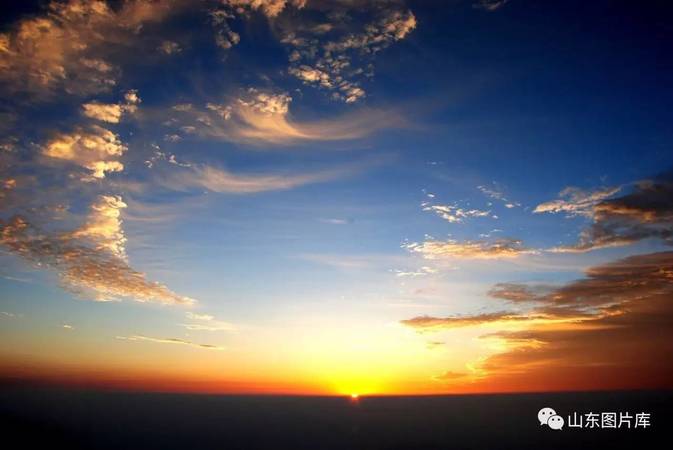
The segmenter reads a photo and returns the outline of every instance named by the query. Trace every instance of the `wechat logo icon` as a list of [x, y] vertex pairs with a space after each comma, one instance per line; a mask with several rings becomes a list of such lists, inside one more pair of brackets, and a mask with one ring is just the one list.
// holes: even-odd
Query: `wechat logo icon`
[[541, 425], [546, 425], [550, 428], [554, 430], [562, 430], [564, 424], [564, 420], [561, 416], [557, 415], [555, 410], [549, 407], [545, 407], [540, 409], [538, 413], [538, 419]]

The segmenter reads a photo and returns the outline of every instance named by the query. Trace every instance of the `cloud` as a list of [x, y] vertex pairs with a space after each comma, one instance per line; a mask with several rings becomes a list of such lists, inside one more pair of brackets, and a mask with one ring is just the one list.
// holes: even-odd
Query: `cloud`
[[[333, 99], [353, 103], [365, 97], [366, 93], [361, 84], [362, 78], [371, 78], [373, 74], [373, 66], [371, 62], [375, 54], [396, 42], [403, 39], [416, 28], [417, 22], [413, 13], [394, 2], [388, 2], [378, 12], [378, 17], [364, 25], [350, 19], [349, 12], [343, 7], [347, 4], [334, 5], [334, 10], [328, 12], [323, 23], [311, 26], [291, 21], [282, 22], [281, 42], [287, 45], [290, 49], [288, 73], [296, 77], [305, 84], [330, 91]], [[354, 9], [361, 10], [366, 7], [360, 3], [353, 5]], [[330, 34], [330, 39], [320, 41], [325, 32]]]
[[93, 125], [87, 128], [77, 127], [72, 133], [59, 133], [45, 144], [42, 149], [42, 154], [52, 158], [68, 161], [87, 169], [90, 171], [90, 175], [83, 177], [84, 181], [104, 178], [108, 172], [118, 172], [123, 170], [124, 166], [118, 159], [126, 152], [127, 148], [120, 140], [119, 136], [111, 131], [97, 125]]
[[646, 239], [659, 239], [668, 245], [673, 245], [673, 172], [668, 172], [651, 180], [647, 180], [637, 183], [631, 192], [620, 197], [604, 199], [594, 204], [590, 212], [594, 222], [581, 233], [579, 241], [576, 245], [558, 247], [551, 250], [557, 252], [584, 252], [596, 249], [628, 245]]
[[307, 0], [222, 0], [220, 5], [210, 11], [211, 23], [215, 31], [215, 42], [217, 46], [225, 50], [229, 50], [240, 42], [240, 35], [231, 29], [230, 22], [238, 16], [247, 16], [254, 12], [259, 12], [271, 20], [277, 18], [287, 7], [292, 6], [298, 9], [304, 8]]
[[240, 13], [245, 13], [246, 10], [253, 11], [259, 11], [269, 18], [275, 18], [288, 6], [292, 6], [296, 8], [303, 8], [306, 4], [307, 0], [222, 0], [223, 4], [233, 8]]
[[192, 331], [236, 331], [236, 326], [228, 322], [217, 320], [214, 316], [205, 314], [197, 314], [187, 311], [186, 316], [192, 323], [180, 324], [185, 328]]
[[84, 225], [71, 233], [66, 235], [66, 238], [87, 239], [95, 243], [94, 249], [102, 251], [108, 251], [117, 257], [126, 258], [124, 245], [127, 241], [122, 228], [121, 215], [121, 210], [127, 207], [120, 196], [115, 196], [101, 195], [91, 206], [91, 210]]
[[493, 241], [467, 241], [461, 242], [454, 240], [441, 241], [430, 239], [421, 243], [415, 242], [403, 244], [402, 247], [414, 253], [419, 253], [425, 258], [430, 260], [455, 258], [460, 259], [498, 259], [515, 258], [522, 255], [535, 253], [535, 251], [530, 249], [524, 248], [520, 240], [508, 239], [501, 239]]
[[221, 193], [249, 194], [270, 191], [286, 190], [309, 184], [331, 181], [354, 173], [357, 169], [349, 167], [324, 170], [311, 173], [282, 175], [276, 174], [236, 174], [225, 169], [207, 165], [197, 164], [190, 164], [189, 166], [178, 170], [173, 170], [158, 177], [157, 182], [166, 188], [179, 191], [188, 191], [198, 189]]
[[9, 31], [0, 35], [0, 83], [7, 89], [35, 94], [45, 94], [60, 90], [73, 94], [84, 95], [108, 91], [117, 84], [119, 68], [106, 59], [104, 48], [111, 44], [129, 43], [145, 23], [161, 20], [175, 9], [181, 2], [170, 0], [149, 1], [145, 0], [130, 0], [122, 3], [118, 9], [111, 8], [106, 1], [98, 0], [70, 0], [63, 2], [53, 1], [47, 4], [44, 12], [39, 15], [19, 20]]
[[505, 300], [515, 303], [534, 302], [540, 301], [541, 297], [549, 291], [552, 288], [548, 286], [534, 286], [512, 283], [498, 283], [489, 290], [488, 295], [493, 298]]
[[504, 203], [506, 208], [510, 209], [516, 207], [521, 206], [520, 203], [508, 200], [503, 191], [503, 188], [499, 186], [499, 184], [495, 182], [491, 182], [491, 186], [481, 185], [476, 187], [483, 194], [489, 198], [500, 201]]
[[160, 46], [156, 49], [159, 51], [167, 55], [171, 55], [173, 54], [180, 53], [182, 50], [180, 46], [177, 42], [167, 40], [162, 42]]
[[318, 220], [323, 223], [334, 225], [347, 225], [352, 223], [353, 222], [351, 219], [331, 218], [322, 218]]
[[595, 206], [606, 199], [615, 195], [621, 190], [621, 187], [612, 187], [604, 188], [594, 191], [585, 191], [575, 187], [567, 187], [559, 193], [559, 199], [540, 204], [534, 209], [533, 213], [566, 213], [569, 217], [578, 216], [593, 217]]
[[119, 123], [124, 113], [133, 113], [137, 110], [137, 106], [141, 101], [136, 90], [131, 90], [126, 92], [125, 96], [125, 103], [107, 104], [94, 102], [82, 104], [82, 111], [85, 116], [91, 118], [105, 122], [112, 123]]
[[174, 121], [179, 128], [178, 133], [170, 133], [179, 139], [193, 134], [208, 139], [216, 139], [253, 144], [271, 144], [286, 145], [303, 141], [324, 141], [347, 140], [362, 138], [384, 128], [406, 126], [406, 121], [398, 112], [364, 108], [341, 116], [337, 118], [304, 122], [295, 120], [290, 113], [289, 106], [292, 99], [287, 93], [278, 93], [266, 92], [251, 88], [238, 98], [228, 103], [220, 104], [210, 102], [202, 110], [190, 104], [176, 105], [172, 108]]
[[569, 305], [576, 309], [591, 310], [595, 312], [567, 327], [537, 326], [514, 332], [501, 332], [489, 337], [503, 340], [509, 350], [490, 357], [482, 365], [494, 382], [507, 383], [514, 379], [532, 389], [538, 389], [544, 385], [546, 389], [657, 387], [671, 386], [669, 374], [673, 371], [671, 359], [664, 356], [673, 353], [673, 276], [673, 252], [658, 253], [634, 256], [590, 269], [586, 278], [566, 285], [542, 299], [544, 303]]
[[185, 314], [188, 319], [205, 321], [209, 321], [214, 319], [214, 316], [206, 314], [202, 314], [194, 313], [189, 311]]
[[509, 321], [517, 321], [532, 320], [532, 318], [520, 316], [511, 313], [503, 312], [496, 312], [494, 313], [486, 313], [470, 316], [454, 316], [441, 318], [428, 316], [421, 316], [410, 319], [402, 320], [401, 323], [406, 326], [422, 331], [430, 331], [444, 329], [448, 329], [479, 325], [496, 322], [501, 323]]
[[473, 3], [473, 8], [480, 9], [485, 11], [492, 12], [497, 10], [504, 6], [510, 0], [478, 0]]
[[[240, 43], [241, 35], [232, 29], [231, 22], [240, 17], [247, 17], [259, 12], [266, 17], [282, 43], [288, 46], [290, 66], [287, 71], [307, 85], [316, 86], [330, 91], [333, 99], [353, 103], [365, 97], [366, 93], [361, 84], [362, 79], [373, 77], [373, 56], [396, 41], [404, 39], [416, 26], [416, 19], [412, 12], [401, 7], [398, 1], [363, 3], [335, 2], [329, 3], [300, 0], [224, 0], [218, 7], [210, 10], [211, 23], [214, 30], [216, 45], [226, 51]], [[363, 9], [372, 12], [375, 18], [366, 23], [355, 19], [361, 14]], [[300, 10], [306, 10], [305, 14], [300, 14]]]
[[121, 105], [117, 104], [103, 104], [94, 102], [92, 103], [87, 103], [82, 105], [83, 113], [85, 116], [109, 123], [117, 123], [120, 121], [123, 111]]
[[99, 302], [127, 298], [142, 302], [155, 302], [169, 304], [191, 304], [195, 300], [178, 295], [162, 284], [147, 280], [144, 274], [131, 268], [126, 260], [123, 246], [125, 239], [118, 214], [125, 205], [120, 197], [102, 196], [92, 205], [91, 212], [83, 226], [69, 232], [59, 232], [42, 229], [31, 223], [24, 217], [16, 215], [6, 221], [0, 219], [0, 244], [10, 252], [39, 267], [54, 270], [59, 276], [64, 288], [84, 297], [92, 297]]
[[434, 380], [443, 382], [450, 381], [454, 382], [455, 381], [461, 381], [469, 378], [472, 376], [470, 373], [450, 371], [446, 371], [441, 374], [433, 377]]
[[474, 209], [467, 209], [461, 208], [456, 205], [431, 205], [425, 201], [422, 205], [424, 211], [431, 211], [437, 214], [438, 216], [451, 223], [462, 223], [466, 218], [481, 217], [487, 217], [490, 215], [490, 211]]
[[158, 338], [150, 337], [142, 335], [133, 335], [129, 336], [116, 336], [116, 339], [130, 341], [142, 341], [165, 344], [170, 344], [183, 345], [202, 349], [213, 350], [224, 350], [223, 347], [207, 344], [201, 344], [177, 338]]
[[602, 388], [657, 387], [669, 386], [673, 362], [664, 356], [673, 352], [673, 270], [673, 251], [632, 256], [588, 269], [584, 278], [553, 288], [548, 286], [537, 289], [512, 283], [496, 285], [490, 295], [522, 306], [527, 304], [529, 309], [440, 318], [423, 316], [406, 320], [401, 323], [420, 331], [438, 331], [458, 327], [487, 325], [498, 330], [481, 337], [500, 341], [498, 348], [504, 348], [479, 363], [476, 367], [480, 372], [477, 389], [507, 390], [530, 389], [558, 390]]
[[414, 271], [410, 271], [394, 270], [396, 277], [403, 278], [410, 277], [412, 278], [421, 277], [437, 273], [437, 269], [427, 266], [423, 266], [419, 269]]
[[426, 342], [426, 348], [429, 350], [431, 350], [445, 346], [445, 342], [437, 341], [430, 341]]

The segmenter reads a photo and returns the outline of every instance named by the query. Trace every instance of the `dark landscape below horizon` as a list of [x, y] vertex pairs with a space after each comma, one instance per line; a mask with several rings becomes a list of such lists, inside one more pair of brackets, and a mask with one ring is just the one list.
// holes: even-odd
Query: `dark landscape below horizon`
[[[635, 391], [607, 392], [363, 397], [355, 400], [344, 397], [180, 394], [84, 390], [14, 385], [0, 388], [0, 430], [6, 442], [14, 442], [25, 448], [160, 449], [377, 449], [484, 449], [517, 448], [546, 449], [615, 448], [653, 448], [665, 441], [671, 416], [673, 391]], [[561, 415], [609, 412], [650, 413], [650, 425], [645, 428], [567, 428], [553, 430], [538, 423], [537, 412], [545, 406], [552, 407]]]

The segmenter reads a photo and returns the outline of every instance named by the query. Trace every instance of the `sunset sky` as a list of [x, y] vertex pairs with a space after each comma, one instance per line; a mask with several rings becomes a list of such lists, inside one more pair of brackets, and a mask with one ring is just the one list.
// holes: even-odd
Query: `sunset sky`
[[131, 389], [199, 392], [364, 395], [673, 387], [673, 64], [671, 12], [663, 3], [506, 0], [405, 1], [389, 0], [150, 0], [102, 1], [67, 0], [3, 4], [0, 34], [0, 379]]

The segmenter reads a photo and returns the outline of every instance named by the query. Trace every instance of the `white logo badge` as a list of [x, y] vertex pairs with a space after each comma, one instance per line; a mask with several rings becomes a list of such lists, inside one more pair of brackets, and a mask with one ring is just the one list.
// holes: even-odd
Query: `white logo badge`
[[557, 415], [555, 410], [549, 407], [541, 408], [538, 414], [538, 419], [541, 425], [548, 425], [552, 429], [556, 430], [560, 430], [563, 428], [565, 421], [561, 416]]

